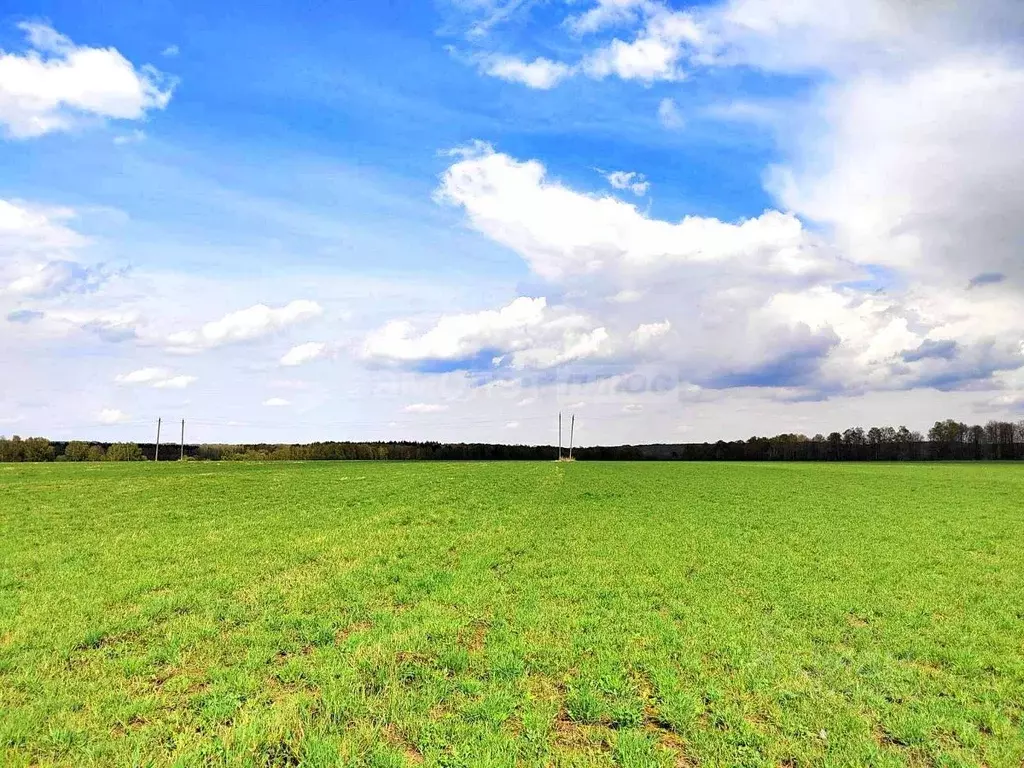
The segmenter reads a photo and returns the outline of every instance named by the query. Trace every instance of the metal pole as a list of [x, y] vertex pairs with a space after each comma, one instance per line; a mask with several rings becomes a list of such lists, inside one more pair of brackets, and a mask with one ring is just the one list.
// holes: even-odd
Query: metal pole
[[559, 411], [558, 416], [558, 460], [561, 460], [561, 439], [562, 433], [561, 414]]
[[185, 421], [186, 420], [182, 419], [181, 424], [181, 448], [179, 461], [184, 459], [184, 443], [185, 425]]
[[159, 461], [159, 455], [160, 435], [162, 418], [158, 418], [156, 441], [155, 454], [154, 461]]
[[573, 439], [574, 427], [574, 422], [575, 418], [574, 413], [571, 418], [570, 435], [569, 452], [568, 456], [569, 460], [572, 460]]

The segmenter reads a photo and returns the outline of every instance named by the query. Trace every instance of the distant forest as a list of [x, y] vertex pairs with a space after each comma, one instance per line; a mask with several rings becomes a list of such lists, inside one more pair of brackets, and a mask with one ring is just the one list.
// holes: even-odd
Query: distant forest
[[[994, 421], [972, 426], [951, 419], [937, 422], [926, 435], [901, 427], [856, 427], [826, 435], [785, 434], [728, 442], [574, 447], [572, 458], [579, 460], [632, 461], [657, 460], [702, 461], [919, 461], [942, 460], [1024, 460], [1024, 420], [1016, 423]], [[465, 443], [415, 442], [329, 442], [302, 444], [209, 444], [189, 445], [161, 444], [159, 451], [159, 461], [194, 460], [255, 461], [296, 460], [541, 460], [557, 458], [558, 446], [541, 446]], [[140, 461], [157, 459], [156, 444], [51, 441], [45, 438], [0, 437], [0, 462], [93, 461]]]

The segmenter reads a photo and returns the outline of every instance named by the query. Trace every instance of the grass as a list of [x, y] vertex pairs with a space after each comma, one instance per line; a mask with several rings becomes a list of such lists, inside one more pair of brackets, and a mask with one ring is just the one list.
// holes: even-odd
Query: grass
[[1024, 467], [991, 465], [548, 464], [397, 464], [375, 463], [0, 465], [0, 761], [1, 765], [464, 766], [737, 766], [858, 765], [1021, 766], [1024, 755]]

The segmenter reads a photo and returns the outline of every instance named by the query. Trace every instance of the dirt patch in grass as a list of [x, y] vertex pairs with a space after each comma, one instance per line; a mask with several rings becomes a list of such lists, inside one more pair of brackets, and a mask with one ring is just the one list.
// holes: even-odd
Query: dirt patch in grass
[[410, 739], [401, 733], [398, 727], [392, 724], [387, 724], [382, 729], [381, 734], [384, 741], [394, 748], [402, 753], [408, 761], [414, 764], [422, 764], [424, 761], [424, 756]]

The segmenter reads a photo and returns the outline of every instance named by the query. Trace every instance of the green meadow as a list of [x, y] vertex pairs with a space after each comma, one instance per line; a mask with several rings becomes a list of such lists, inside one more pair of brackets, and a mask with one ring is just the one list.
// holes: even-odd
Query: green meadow
[[0, 766], [625, 766], [1021, 766], [1024, 759], [1024, 466], [984, 464], [396, 463], [0, 464]]

